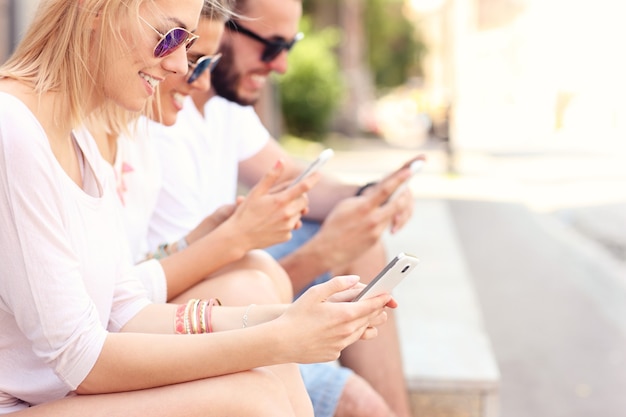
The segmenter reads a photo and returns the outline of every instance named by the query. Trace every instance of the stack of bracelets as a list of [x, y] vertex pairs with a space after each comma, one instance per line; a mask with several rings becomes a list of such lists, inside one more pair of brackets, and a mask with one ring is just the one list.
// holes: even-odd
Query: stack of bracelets
[[212, 298], [208, 300], [192, 299], [185, 304], [178, 305], [175, 316], [175, 334], [200, 334], [212, 332], [211, 317], [211, 313], [212, 307], [216, 304], [221, 306], [221, 302], [217, 298]]

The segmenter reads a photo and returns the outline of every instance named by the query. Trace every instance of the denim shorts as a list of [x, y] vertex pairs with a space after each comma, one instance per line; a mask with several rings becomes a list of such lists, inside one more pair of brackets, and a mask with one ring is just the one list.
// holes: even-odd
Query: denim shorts
[[338, 365], [334, 363], [316, 363], [312, 364], [303, 364], [299, 365], [300, 371], [306, 388], [312, 403], [315, 417], [333, 417], [342, 392], [349, 377], [353, 374], [352, 370]]

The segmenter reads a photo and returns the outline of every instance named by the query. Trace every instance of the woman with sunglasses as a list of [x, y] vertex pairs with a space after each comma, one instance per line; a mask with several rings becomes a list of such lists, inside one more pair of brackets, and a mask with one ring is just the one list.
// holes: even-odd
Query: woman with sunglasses
[[298, 226], [302, 212], [306, 212], [307, 202], [304, 194], [314, 182], [314, 177], [296, 189], [270, 193], [270, 189], [280, 173], [280, 164], [236, 207], [232, 205], [222, 207], [206, 219], [191, 232], [177, 241], [162, 245], [154, 252], [148, 254], [147, 245], [148, 226], [161, 184], [160, 162], [151, 142], [150, 133], [156, 125], [171, 126], [192, 90], [204, 91], [210, 89], [210, 74], [222, 55], [216, 53], [224, 28], [224, 23], [230, 14], [226, 3], [219, 7], [208, 3], [203, 9], [196, 34], [201, 35], [187, 53], [189, 71], [185, 74], [171, 75], [160, 84], [154, 105], [152, 118], [160, 122], [147, 124], [147, 120], [141, 120], [132, 135], [124, 134], [118, 137], [109, 133], [113, 129], [89, 123], [89, 131], [94, 137], [103, 156], [114, 168], [118, 194], [123, 207], [123, 216], [133, 259], [137, 264], [133, 271], [143, 282], [153, 303], [186, 302], [189, 298], [216, 297], [230, 305], [240, 305], [283, 302], [288, 304], [293, 298], [291, 283], [286, 273], [275, 260], [263, 251], [254, 250], [287, 240], [292, 230]]
[[0, 414], [35, 416], [146, 416], [225, 416], [311, 416], [311, 408], [292, 361], [311, 362], [335, 359], [343, 347], [359, 339], [375, 336], [375, 326], [384, 321], [387, 296], [356, 303], [334, 302], [354, 297], [356, 277], [340, 277], [307, 293], [300, 301], [291, 305], [257, 306], [253, 316], [248, 308], [220, 307], [215, 300], [192, 300], [184, 305], [150, 304], [138, 280], [128, 273], [128, 254], [121, 246], [123, 233], [113, 181], [93, 142], [80, 128], [88, 117], [103, 117], [108, 125], [125, 129], [130, 121], [128, 115], [143, 109], [158, 84], [170, 74], [187, 72], [185, 49], [196, 38], [189, 30], [196, 27], [202, 0], [42, 0], [28, 32], [11, 58], [0, 69], [0, 268], [3, 280], [0, 289]]

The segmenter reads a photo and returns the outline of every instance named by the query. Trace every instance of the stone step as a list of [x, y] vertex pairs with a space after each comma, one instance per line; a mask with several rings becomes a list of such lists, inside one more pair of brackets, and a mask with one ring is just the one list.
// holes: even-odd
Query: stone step
[[415, 207], [415, 213], [407, 226], [397, 234], [384, 236], [390, 258], [399, 252], [410, 253], [420, 258], [421, 262], [411, 275], [398, 285], [393, 293], [399, 304], [397, 315], [407, 381], [410, 390], [414, 415], [434, 417], [495, 417], [499, 415], [498, 398], [500, 375], [488, 336], [483, 327], [481, 311], [474, 293], [473, 286], [449, 213], [448, 204], [442, 200], [418, 200]]

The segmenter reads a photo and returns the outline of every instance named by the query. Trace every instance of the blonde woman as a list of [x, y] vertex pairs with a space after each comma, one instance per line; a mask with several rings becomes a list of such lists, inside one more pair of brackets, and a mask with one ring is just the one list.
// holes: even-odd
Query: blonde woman
[[110, 126], [127, 126], [126, 111], [142, 111], [158, 83], [171, 74], [188, 71], [185, 47], [193, 43], [202, 0], [42, 0], [32, 25], [13, 56], [0, 69], [0, 270], [3, 278], [0, 293], [0, 414], [35, 416], [312, 416], [311, 406], [293, 362], [315, 362], [335, 359], [344, 347], [361, 338], [374, 337], [377, 326], [385, 321], [384, 307], [392, 300], [387, 295], [356, 303], [344, 302], [355, 296], [357, 277], [338, 277], [307, 292], [295, 304], [222, 308], [215, 300], [194, 300], [184, 305], [150, 304], [138, 280], [129, 273], [128, 253], [119, 245], [124, 239], [114, 187], [92, 140], [84, 132], [75, 135], [86, 118], [96, 111], [106, 117]]

